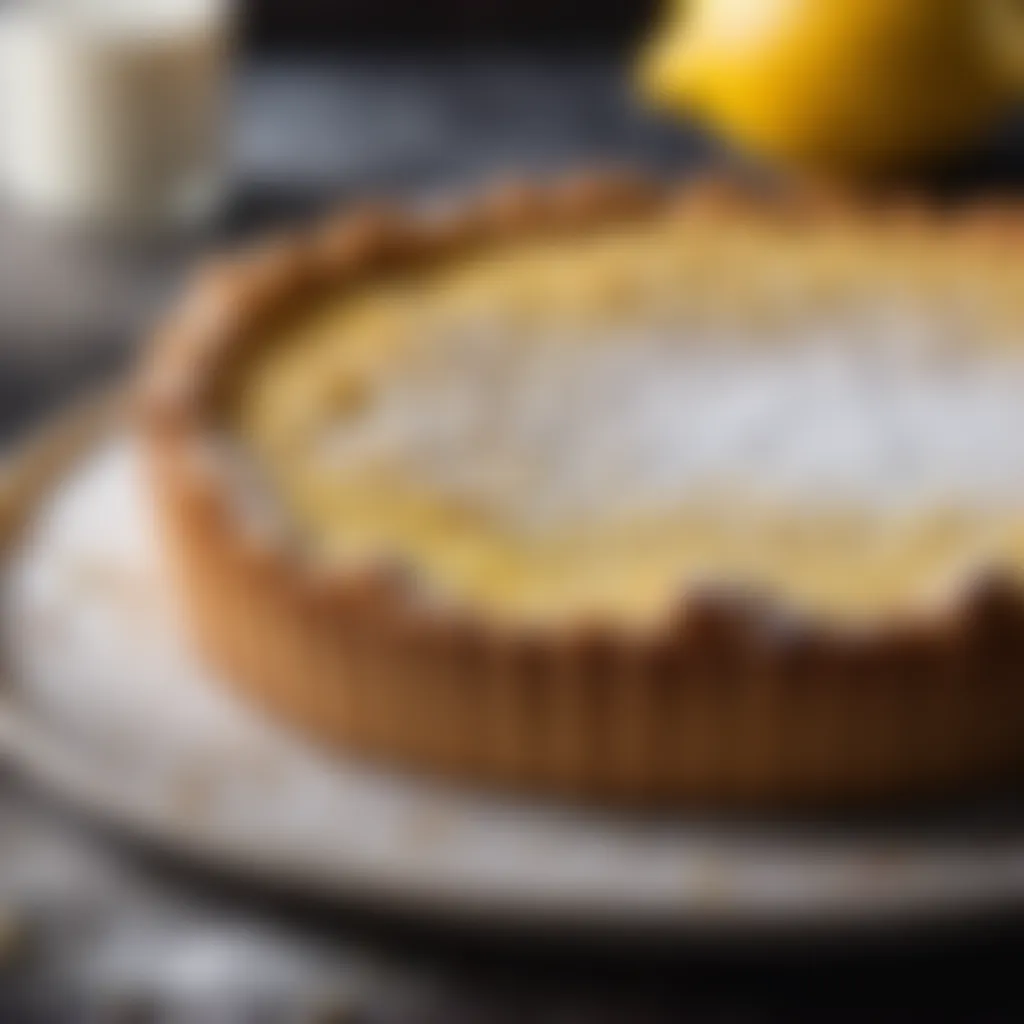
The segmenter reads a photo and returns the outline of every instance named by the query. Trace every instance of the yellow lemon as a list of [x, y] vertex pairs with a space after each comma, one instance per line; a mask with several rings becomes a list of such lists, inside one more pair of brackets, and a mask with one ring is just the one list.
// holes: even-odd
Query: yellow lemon
[[1020, 94], [1024, 80], [1024, 5], [1015, 0], [678, 0], [641, 60], [641, 83], [647, 95], [668, 108], [696, 113], [740, 145], [787, 163], [841, 173], [896, 169], [954, 151], [982, 135]]

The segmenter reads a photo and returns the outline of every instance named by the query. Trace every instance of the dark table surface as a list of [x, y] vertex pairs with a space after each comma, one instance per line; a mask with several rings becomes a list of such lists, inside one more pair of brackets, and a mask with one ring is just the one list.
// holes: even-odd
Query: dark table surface
[[[943, 1007], [943, 1018], [1015, 1020], [1024, 932], [1016, 921], [975, 922], [939, 933], [710, 949], [691, 939], [655, 947], [554, 947], [523, 937], [518, 941], [440, 934], [417, 922], [381, 921], [350, 913], [290, 905], [182, 867], [98, 828], [9, 771], [0, 777], [0, 1021], [384, 1021], [405, 1022], [754, 1020], [905, 1019], [907, 1008]], [[2, 214], [0, 227], [0, 432], [8, 439], [82, 389], [121, 370], [196, 252], [372, 192], [437, 192], [502, 174], [615, 162], [679, 173], [725, 160], [700, 133], [653, 119], [635, 108], [619, 61], [601, 57], [504, 57], [338, 59], [331, 64], [268, 62], [249, 67], [240, 75], [234, 143], [234, 190], [222, 223], [204, 237], [145, 247], [98, 245]], [[955, 174], [956, 187], [1015, 187], [1024, 177], [1024, 151], [1010, 131], [987, 155]], [[966, 985], [971, 1002], [958, 1014], [952, 994]]]

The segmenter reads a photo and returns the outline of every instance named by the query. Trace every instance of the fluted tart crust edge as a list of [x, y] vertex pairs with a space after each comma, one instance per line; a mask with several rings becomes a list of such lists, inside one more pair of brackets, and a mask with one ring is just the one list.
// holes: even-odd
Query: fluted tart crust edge
[[[203, 649], [231, 685], [298, 729], [348, 752], [469, 782], [607, 801], [777, 808], [913, 797], [1017, 777], [1024, 758], [1024, 598], [1016, 582], [994, 572], [982, 574], [943, 609], [854, 631], [780, 615], [777, 607], [726, 591], [686, 593], [665, 627], [644, 634], [603, 624], [521, 630], [462, 609], [427, 606], [409, 591], [416, 583], [390, 565], [352, 573], [307, 563], [279, 538], [242, 520], [209, 442], [220, 387], [257, 330], [281, 311], [327, 287], [355, 286], [384, 269], [437, 259], [516, 236], [654, 215], [813, 218], [851, 215], [844, 203], [760, 199], [745, 190], [712, 182], [667, 190], [622, 176], [590, 176], [548, 186], [509, 185], [450, 213], [427, 215], [376, 207], [349, 213], [314, 230], [208, 266], [161, 329], [140, 375], [137, 406], [140, 434], [165, 543], [182, 590], [187, 617]], [[1024, 218], [1011, 208], [983, 214], [940, 214], [898, 204], [855, 215], [888, 218], [904, 230], [931, 230], [935, 219], [965, 234], [1024, 236]]]

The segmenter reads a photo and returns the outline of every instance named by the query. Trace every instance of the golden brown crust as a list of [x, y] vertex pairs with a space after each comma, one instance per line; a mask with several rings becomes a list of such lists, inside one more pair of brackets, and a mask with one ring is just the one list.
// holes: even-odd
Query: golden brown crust
[[[208, 419], [217, 385], [260, 325], [282, 308], [319, 289], [523, 233], [563, 229], [658, 211], [680, 216], [849, 217], [843, 200], [765, 201], [716, 181], [670, 193], [629, 177], [589, 177], [550, 187], [507, 185], [454, 214], [415, 217], [383, 206], [339, 218], [300, 240], [284, 241], [205, 270], [152, 349], [138, 389], [141, 430], [164, 531], [194, 628], [207, 653], [235, 685], [290, 722], [328, 742], [384, 759], [466, 779], [601, 799], [774, 806], [909, 796], [1017, 774], [1024, 754], [1024, 598], [1015, 586], [990, 576], [944, 609], [854, 633], [824, 621], [793, 621], [772, 604], [721, 592], [686, 593], [669, 625], [645, 636], [596, 624], [526, 633], [462, 610], [431, 607], [400, 567], [372, 567], [358, 574], [304, 564], [278, 537], [242, 524], [210, 446]], [[991, 218], [949, 213], [970, 237], [1020, 237], [1019, 214]], [[908, 205], [888, 205], [870, 214], [902, 230], [938, 216]]]

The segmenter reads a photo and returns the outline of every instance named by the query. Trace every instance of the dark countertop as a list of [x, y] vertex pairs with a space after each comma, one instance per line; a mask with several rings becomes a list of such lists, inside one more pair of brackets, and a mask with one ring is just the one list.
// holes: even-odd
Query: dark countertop
[[[417, 927], [286, 905], [194, 873], [124, 843], [10, 775], [0, 778], [0, 1022], [126, 1020], [222, 1022], [359, 1021], [429, 1022], [751, 1020], [868, 1019], [850, 1007], [883, 1007], [894, 1021], [902, 1005], [927, 1006], [970, 971], [979, 973], [970, 1020], [991, 1000], [985, 1020], [1018, 1019], [1014, 1011], [997, 1012], [1011, 993], [1024, 944], [1017, 924], [840, 945], [808, 943], [797, 948], [708, 951], [693, 943], [643, 950], [543, 949], [536, 942], [501, 944], [436, 935]], [[0, 428], [7, 438], [78, 390], [122, 368], [195, 252], [369, 192], [434, 192], [517, 170], [534, 171], [615, 161], [674, 173], [723, 160], [699, 133], [657, 121], [635, 109], [618, 63], [607, 58], [450, 58], [429, 60], [393, 57], [316, 65], [271, 63], [248, 68], [239, 81], [234, 155], [236, 188], [222, 224], [204, 238], [149, 248], [99, 247], [5, 217], [0, 243]], [[967, 180], [1016, 184], [1024, 157], [1012, 134], [966, 173]], [[878, 986], [896, 984], [899, 992], [880, 997]]]

